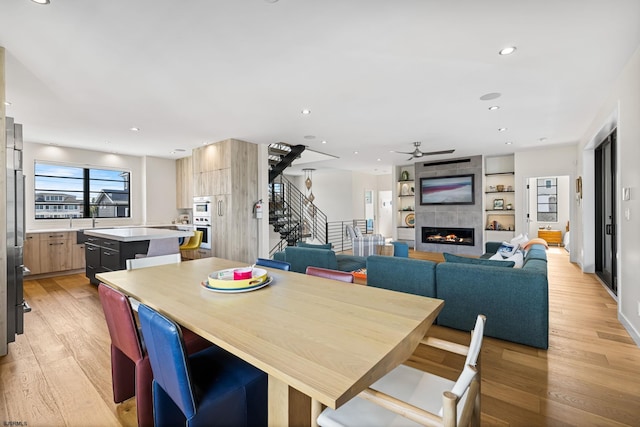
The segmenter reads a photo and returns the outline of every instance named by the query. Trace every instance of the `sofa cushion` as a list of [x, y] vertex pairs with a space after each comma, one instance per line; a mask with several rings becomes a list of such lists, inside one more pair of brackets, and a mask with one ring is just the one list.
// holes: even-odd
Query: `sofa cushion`
[[337, 270], [350, 272], [361, 269], [366, 268], [366, 257], [351, 255], [336, 255], [337, 263]]
[[291, 264], [291, 271], [302, 273], [306, 273], [306, 267], [311, 266], [337, 270], [338, 266], [335, 252], [331, 250], [289, 246], [285, 248], [285, 261]]
[[375, 287], [414, 294], [433, 298], [436, 297], [435, 268], [437, 263], [430, 261], [413, 259], [408, 258], [372, 255], [367, 258], [366, 266], [367, 270], [367, 285]]
[[[486, 266], [448, 263], [444, 262], [436, 266], [437, 298], [445, 300], [445, 304], [437, 319], [439, 325], [467, 331], [472, 330], [477, 314], [483, 314], [488, 316], [484, 335], [544, 349], [548, 348], [548, 283], [546, 274], [526, 268], [518, 269], [500, 269], [498, 274], [495, 268]], [[545, 266], [547, 262], [535, 260]]]
[[508, 261], [498, 260], [479, 258], [472, 258], [461, 256], [456, 255], [444, 252], [443, 255], [446, 262], [458, 263], [480, 265], [484, 265], [498, 267], [514, 267], [514, 261]]
[[524, 270], [535, 272], [538, 272], [542, 274], [547, 275], [547, 264], [546, 260], [536, 259], [530, 259], [524, 264], [523, 269]]
[[530, 249], [526, 252], [525, 259], [525, 264], [534, 259], [539, 260], [546, 262], [547, 260], [546, 252], [543, 246], [539, 245], [534, 245], [530, 247]]
[[314, 249], [325, 249], [329, 250], [333, 248], [332, 247], [331, 243], [323, 244], [315, 244], [303, 242], [298, 242], [296, 246], [298, 247], [302, 247]]

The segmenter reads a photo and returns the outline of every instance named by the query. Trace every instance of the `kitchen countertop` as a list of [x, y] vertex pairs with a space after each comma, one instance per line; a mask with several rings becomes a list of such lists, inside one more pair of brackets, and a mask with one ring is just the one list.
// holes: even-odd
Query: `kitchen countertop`
[[[155, 225], [138, 225], [116, 226], [118, 225], [103, 227], [96, 227], [92, 229], [108, 229], [133, 228], [158, 228], [175, 227], [180, 230], [191, 230], [194, 228], [194, 224], [161, 224]], [[91, 226], [87, 227], [60, 228], [42, 229], [32, 229], [26, 230], [26, 233], [41, 233], [64, 232], [72, 232], [83, 231], [91, 229]]]
[[127, 228], [113, 228], [91, 229], [85, 229], [84, 234], [86, 235], [108, 239], [124, 242], [139, 241], [169, 238], [189, 237], [193, 235], [193, 231], [183, 230], [173, 230], [157, 228], [141, 227], [129, 227]]

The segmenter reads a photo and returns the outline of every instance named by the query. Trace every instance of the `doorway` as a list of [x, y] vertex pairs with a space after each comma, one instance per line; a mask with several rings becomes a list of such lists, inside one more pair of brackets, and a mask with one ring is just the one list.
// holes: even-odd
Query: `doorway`
[[603, 140], [595, 150], [595, 256], [595, 271], [601, 281], [617, 296], [616, 229], [616, 196], [617, 192], [616, 183], [616, 129]]
[[546, 240], [554, 239], [548, 243], [564, 246], [569, 252], [569, 226], [571, 203], [570, 175], [552, 176], [534, 177], [526, 179], [526, 187], [527, 231], [529, 238], [534, 238], [539, 236], [541, 229], [545, 234]]

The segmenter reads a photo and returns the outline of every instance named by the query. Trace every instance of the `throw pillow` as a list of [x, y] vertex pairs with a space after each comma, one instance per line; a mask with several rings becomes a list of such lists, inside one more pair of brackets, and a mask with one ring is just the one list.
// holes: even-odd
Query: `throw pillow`
[[526, 234], [520, 234], [512, 239], [510, 240], [510, 244], [514, 245], [517, 244], [522, 247], [526, 244], [529, 240], [528, 234], [524, 233]]
[[361, 238], [363, 236], [361, 230], [360, 231], [359, 227], [354, 227], [354, 230], [356, 238]]
[[548, 250], [548, 245], [546, 241], [544, 239], [540, 238], [534, 238], [530, 240], [525, 244], [523, 245], [523, 249], [529, 249], [530, 246], [534, 244], [541, 244], [547, 248]]
[[504, 261], [510, 261], [514, 262], [513, 268], [522, 268], [524, 263], [524, 256], [522, 251], [517, 251], [516, 253], [509, 257], [504, 259]]
[[298, 242], [297, 246], [300, 247], [316, 249], [331, 249], [331, 243], [325, 244], [312, 244], [304, 242]]
[[498, 249], [497, 254], [501, 254], [504, 258], [512, 256], [518, 250], [519, 246], [518, 244], [512, 244], [504, 241]]
[[514, 266], [514, 262], [509, 262], [505, 260], [498, 254], [494, 255], [500, 257], [499, 260], [494, 259], [493, 257], [489, 259], [477, 258], [473, 258], [461, 256], [456, 255], [448, 253], [443, 253], [444, 258], [446, 262], [454, 263], [458, 263], [489, 266], [498, 267], [507, 267], [509, 268]]

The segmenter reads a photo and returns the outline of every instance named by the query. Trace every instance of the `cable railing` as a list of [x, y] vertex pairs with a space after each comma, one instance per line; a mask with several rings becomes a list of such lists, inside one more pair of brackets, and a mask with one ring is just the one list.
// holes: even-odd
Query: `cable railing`
[[269, 221], [275, 231], [280, 233], [282, 238], [270, 251], [270, 256], [290, 245], [294, 245], [303, 238], [309, 238], [323, 242], [327, 242], [327, 216], [314, 204], [292, 183], [281, 175], [280, 175], [271, 182], [269, 189]]
[[365, 231], [364, 234], [371, 234], [373, 230], [369, 227], [367, 227], [367, 219], [351, 219], [353, 220], [348, 220], [327, 222], [327, 232], [326, 230], [327, 239], [326, 243], [332, 243], [332, 249], [337, 253], [352, 250], [352, 243], [346, 231], [346, 226], [351, 225]]

